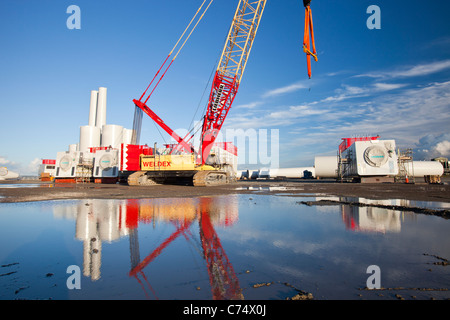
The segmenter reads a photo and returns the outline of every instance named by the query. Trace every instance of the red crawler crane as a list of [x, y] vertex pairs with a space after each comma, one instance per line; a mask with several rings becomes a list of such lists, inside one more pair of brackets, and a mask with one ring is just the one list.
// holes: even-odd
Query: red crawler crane
[[[167, 61], [194, 19], [194, 17], [172, 51], [166, 59], [139, 100], [134, 100], [137, 112], [144, 112], [148, 115], [179, 144], [171, 152], [172, 158], [178, 155], [172, 155], [173, 151], [183, 151], [196, 156], [192, 157], [193, 165], [186, 169], [171, 172], [173, 176], [190, 175], [195, 186], [203, 186], [230, 182], [230, 173], [221, 167], [213, 167], [205, 165], [212, 147], [219, 133], [230, 110], [240, 84], [251, 50], [267, 0], [240, 0], [235, 13], [213, 80], [206, 112], [204, 116], [200, 140], [200, 146], [197, 153], [189, 142], [194, 136], [188, 134], [184, 139], [179, 136], [158, 116], [146, 104], [154, 90], [151, 91], [149, 96], [144, 100], [147, 91]], [[310, 0], [304, 0], [305, 12], [305, 32], [303, 49], [307, 56], [308, 74], [311, 78], [310, 55], [318, 61], [315, 49]], [[134, 174], [128, 181], [129, 184], [139, 184], [141, 175], [148, 175], [146, 181], [158, 178], [161, 179], [161, 167]], [[171, 61], [156, 85], [157, 86], [175, 60], [176, 55]], [[197, 22], [196, 26], [201, 19], [213, 0], [209, 4]], [[310, 33], [311, 35], [313, 52], [310, 51]], [[195, 14], [198, 14], [206, 0]], [[164, 161], [172, 162], [171, 157]], [[181, 51], [182, 45], [177, 54]], [[168, 176], [166, 171], [164, 176]]]

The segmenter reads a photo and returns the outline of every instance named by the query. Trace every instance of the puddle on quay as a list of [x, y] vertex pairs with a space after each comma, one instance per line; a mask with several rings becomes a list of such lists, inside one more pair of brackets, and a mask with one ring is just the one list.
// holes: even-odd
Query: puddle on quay
[[444, 210], [450, 208], [450, 203], [441, 202], [435, 201], [423, 201], [400, 199], [386, 199], [382, 200], [374, 199], [368, 199], [360, 197], [340, 197], [341, 201], [361, 203], [371, 205], [390, 206], [401, 207], [420, 208], [438, 210]]
[[[342, 205], [320, 206], [307, 206], [298, 204], [298, 197], [243, 194], [209, 197], [124, 200], [71, 200], [0, 204], [0, 299], [198, 299], [203, 300], [220, 299], [279, 300], [293, 297], [300, 292], [311, 293], [314, 299], [397, 299], [399, 294], [406, 299], [448, 299], [450, 284], [449, 267], [438, 263], [450, 258], [450, 221], [443, 218], [380, 208]], [[379, 266], [381, 273], [381, 287], [387, 290], [364, 290], [368, 277], [367, 268], [372, 265]], [[67, 272], [69, 266], [78, 266], [80, 270], [80, 289], [68, 289], [67, 282], [72, 273]], [[312, 202], [321, 198], [308, 197]]]
[[37, 183], [20, 183], [14, 184], [14, 183], [12, 184], [0, 184], [0, 188], [39, 188], [41, 187], [46, 188], [50, 188], [54, 186], [53, 184], [49, 184], [43, 183], [45, 184]]
[[287, 191], [291, 190], [300, 191], [305, 189], [302, 187], [294, 186], [296, 187], [276, 186], [255, 186], [257, 187], [252, 186], [248, 186], [246, 187], [236, 187], [235, 190], [239, 190], [256, 191], [256, 192], [261, 191]]

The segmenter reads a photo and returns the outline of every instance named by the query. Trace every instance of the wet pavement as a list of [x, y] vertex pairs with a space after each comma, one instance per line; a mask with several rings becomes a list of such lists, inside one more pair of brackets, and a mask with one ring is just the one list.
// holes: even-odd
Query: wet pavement
[[[200, 300], [223, 299], [268, 300], [302, 299], [389, 300], [405, 299], [409, 300], [450, 299], [450, 280], [447, 260], [450, 256], [450, 221], [442, 216], [410, 211], [407, 206], [440, 211], [448, 209], [448, 202], [415, 202], [403, 199], [385, 200], [306, 194], [289, 194], [293, 190], [280, 188], [269, 195], [262, 189], [250, 193], [171, 198], [54, 200], [0, 204], [0, 299], [151, 299], [172, 300], [185, 299]], [[369, 266], [378, 266], [379, 273], [371, 273]]]

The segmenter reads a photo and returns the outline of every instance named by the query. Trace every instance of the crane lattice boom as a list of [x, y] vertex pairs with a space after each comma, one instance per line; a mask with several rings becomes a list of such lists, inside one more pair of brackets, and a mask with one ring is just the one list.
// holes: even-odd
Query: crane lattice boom
[[[206, 114], [204, 115], [199, 150], [195, 161], [197, 166], [204, 166], [214, 143], [221, 129], [237, 93], [252, 47], [266, 4], [267, 0], [239, 0], [237, 8], [229, 30], [219, 63], [216, 70], [212, 84], [208, 102]], [[188, 142], [193, 136], [189, 134], [184, 138], [180, 137], [157, 116], [146, 104], [154, 89], [146, 99], [142, 101], [147, 91], [163, 66], [161, 67], [139, 100], [133, 100], [139, 112], [143, 111], [176, 140], [178, 144], [172, 151], [184, 150], [189, 153], [195, 153], [194, 148]], [[303, 45], [303, 49], [307, 56], [308, 77], [311, 77], [311, 66], [310, 59], [312, 55], [317, 62], [317, 56], [315, 48], [311, 9], [310, 4], [311, 0], [302, 0], [305, 7], [305, 29]], [[177, 46], [206, 1], [204, 1], [175, 46]], [[195, 28], [213, 1], [211, 0], [194, 27]], [[156, 85], [160, 82], [167, 70], [173, 64], [174, 57]], [[179, 50], [183, 47], [193, 30], [192, 30]], [[167, 62], [173, 51], [173, 49], [163, 64]]]
[[205, 164], [207, 157], [229, 111], [239, 87], [255, 37], [267, 0], [250, 1], [248, 0], [240, 0], [231, 25], [218, 67], [215, 74], [211, 90], [206, 114], [203, 123], [201, 141], [201, 164]]

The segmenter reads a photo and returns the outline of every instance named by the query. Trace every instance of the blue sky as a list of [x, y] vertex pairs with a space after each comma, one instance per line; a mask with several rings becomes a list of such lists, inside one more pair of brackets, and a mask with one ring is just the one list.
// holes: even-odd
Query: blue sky
[[[398, 147], [414, 147], [416, 159], [428, 159], [439, 155], [450, 156], [450, 22], [450, 2], [438, 0], [427, 1], [403, 0], [350, 0], [346, 1], [312, 0], [312, 8], [319, 61], [312, 66], [312, 80], [307, 77], [305, 56], [301, 49], [303, 35], [304, 9], [301, 0], [268, 0], [239, 91], [223, 129], [262, 130], [279, 130], [279, 167], [312, 166], [316, 155], [334, 155], [342, 137], [378, 134], [384, 139], [396, 139]], [[132, 128], [134, 109], [132, 100], [140, 96], [202, 1], [198, 0], [132, 0], [128, 1], [46, 0], [1, 0], [0, 5], [0, 103], [1, 117], [0, 164], [23, 174], [33, 174], [40, 158], [55, 158], [57, 152], [68, 150], [68, 144], [79, 143], [79, 127], [88, 123], [90, 92], [101, 86], [108, 87], [107, 123]], [[149, 105], [173, 129], [189, 128], [192, 119], [199, 120], [209, 92], [208, 80], [219, 56], [238, 0], [215, 0], [200, 24], [149, 101]], [[156, 128], [151, 118], [144, 118], [140, 143], [169, 142], [168, 136]], [[67, 7], [74, 4], [81, 8], [81, 30], [70, 30], [66, 27]], [[365, 24], [370, 15], [366, 11], [371, 4], [381, 8], [381, 29], [369, 30]]]

